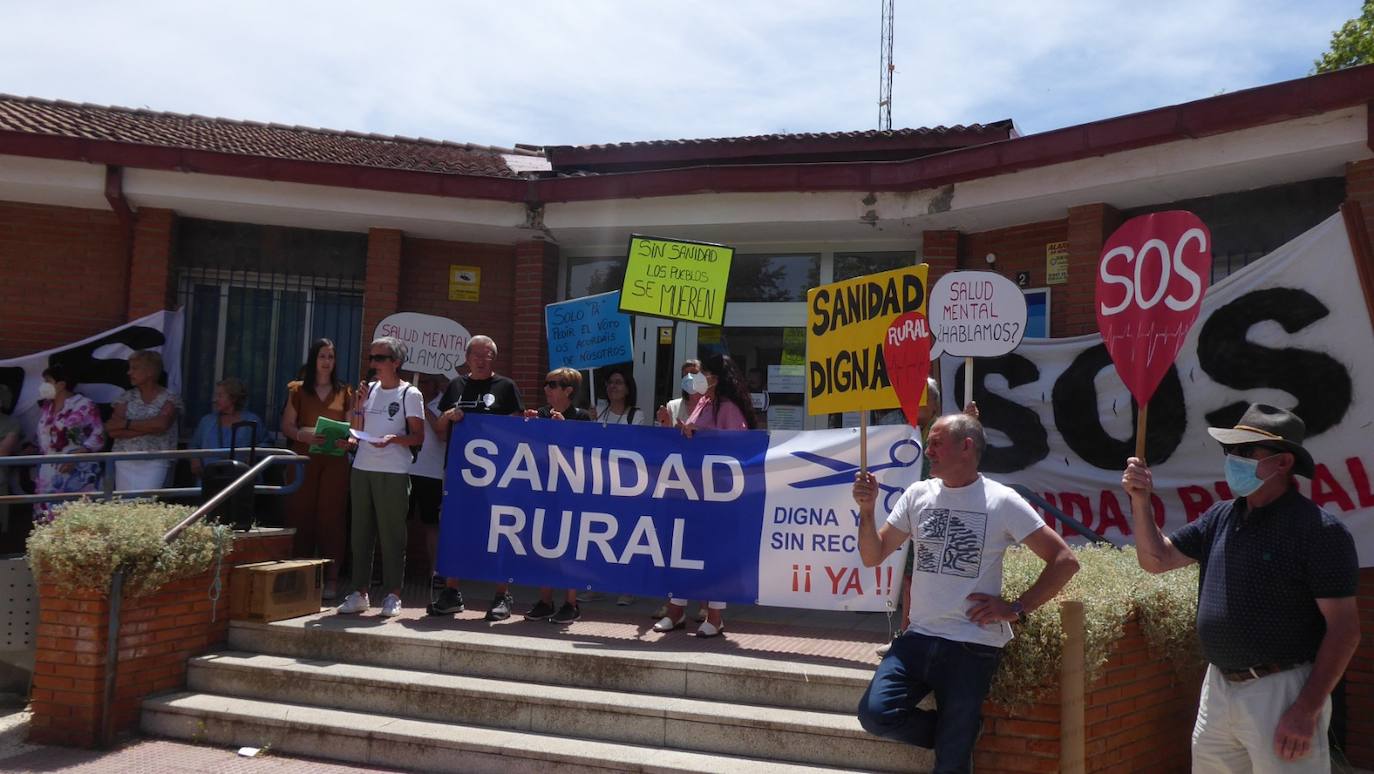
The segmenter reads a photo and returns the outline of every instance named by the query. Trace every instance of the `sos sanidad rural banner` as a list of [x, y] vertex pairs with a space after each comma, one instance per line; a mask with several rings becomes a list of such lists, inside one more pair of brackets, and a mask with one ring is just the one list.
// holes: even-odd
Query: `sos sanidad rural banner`
[[[1196, 519], [1215, 501], [1231, 497], [1224, 480], [1221, 452], [1204, 428], [1232, 426], [1250, 402], [1265, 402], [1293, 409], [1307, 423], [1307, 447], [1317, 463], [1314, 479], [1296, 478], [1301, 492], [1344, 521], [1355, 537], [1362, 566], [1374, 566], [1374, 390], [1374, 334], [1344, 223], [1339, 213], [1261, 259], [1216, 283], [1202, 296], [1199, 317], [1186, 336], [1176, 361], [1165, 370], [1149, 404], [1148, 455], [1154, 472], [1156, 517], [1165, 517], [1166, 533]], [[1128, 501], [1120, 489], [1121, 470], [1135, 449], [1133, 403], [1099, 334], [1071, 338], [1025, 341], [1009, 356], [978, 360], [974, 395], [990, 439], [982, 469], [1004, 483], [1025, 485], [1088, 526], [1113, 540], [1132, 539]], [[946, 410], [962, 403], [963, 362], [944, 358], [942, 383], [958, 387], [946, 391]]]
[[890, 323], [906, 312], [926, 313], [928, 264], [921, 264], [820, 286], [807, 291], [807, 347], [806, 362], [808, 404], [811, 415], [898, 407], [901, 401], [892, 386], [882, 348]]
[[[859, 455], [856, 430], [785, 432], [700, 430], [690, 439], [675, 429], [473, 415], [452, 427], [440, 533], [438, 570], [447, 575], [566, 588], [593, 588], [609, 592], [835, 610], [889, 610], [900, 592], [906, 548], [893, 554], [880, 567], [863, 568], [857, 549], [857, 511], [851, 493]], [[881, 484], [875, 517], [884, 520], [904, 490], [919, 478], [922, 449], [908, 426], [870, 428], [870, 468]]]

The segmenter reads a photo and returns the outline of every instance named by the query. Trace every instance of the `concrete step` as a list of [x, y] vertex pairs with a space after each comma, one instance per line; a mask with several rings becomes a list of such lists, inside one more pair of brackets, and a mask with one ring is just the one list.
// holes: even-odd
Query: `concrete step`
[[695, 751], [830, 766], [853, 765], [857, 760], [873, 771], [910, 771], [929, 766], [928, 752], [865, 734], [852, 714], [758, 706], [750, 704], [568, 686], [560, 683], [534, 684], [514, 680], [226, 651], [192, 660], [187, 682], [192, 690], [221, 695], [334, 708], [378, 716], [404, 717], [674, 749], [690, 746]]
[[178, 693], [144, 701], [141, 728], [150, 734], [205, 743], [262, 747], [274, 752], [322, 757], [359, 764], [433, 772], [466, 772], [500, 774], [583, 772], [670, 772], [752, 774], [816, 774], [865, 770], [817, 767], [626, 744], [563, 738], [528, 732], [475, 727], [415, 719], [381, 717], [364, 713], [204, 694]]
[[400, 669], [676, 697], [852, 714], [872, 674], [872, 668], [743, 655], [726, 649], [711, 652], [685, 651], [672, 644], [570, 637], [544, 638], [499, 633], [504, 626], [455, 630], [437, 625], [385, 625], [362, 619], [325, 615], [266, 624], [234, 620], [229, 627], [229, 647], [234, 650], [315, 660], [361, 663]]

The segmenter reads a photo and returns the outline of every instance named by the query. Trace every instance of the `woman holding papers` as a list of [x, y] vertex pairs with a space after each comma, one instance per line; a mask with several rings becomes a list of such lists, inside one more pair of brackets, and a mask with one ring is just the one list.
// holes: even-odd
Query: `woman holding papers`
[[[746, 383], [736, 364], [729, 356], [716, 354], [705, 360], [700, 370], [706, 381], [706, 390], [681, 429], [684, 436], [690, 439], [697, 429], [738, 430], [756, 429], [757, 423]], [[665, 615], [653, 628], [656, 632], [665, 632], [684, 627], [687, 599], [671, 597]], [[724, 628], [721, 611], [725, 609], [725, 602], [710, 601], [708, 605], [707, 620], [701, 624], [697, 632], [698, 637], [713, 637], [719, 635]]]
[[339, 614], [361, 613], [370, 607], [368, 588], [372, 571], [375, 544], [380, 542], [385, 596], [380, 615], [390, 617], [400, 614], [410, 492], [409, 473], [417, 452], [424, 442], [424, 410], [421, 391], [398, 377], [406, 358], [404, 346], [394, 337], [380, 337], [370, 345], [369, 364], [377, 379], [359, 385], [351, 424], [356, 456], [350, 478], [352, 517], [351, 521], [352, 591], [338, 609]]
[[323, 445], [315, 432], [321, 418], [346, 424], [353, 407], [353, 390], [336, 375], [336, 355], [334, 342], [321, 337], [312, 346], [300, 380], [288, 383], [288, 397], [279, 428], [296, 453], [310, 455], [301, 486], [287, 501], [286, 525], [295, 529], [294, 553], [296, 557], [318, 557], [328, 559], [323, 597], [331, 601], [337, 594], [337, 583], [344, 554], [346, 533], [345, 512], [348, 494], [349, 467], [344, 439]]

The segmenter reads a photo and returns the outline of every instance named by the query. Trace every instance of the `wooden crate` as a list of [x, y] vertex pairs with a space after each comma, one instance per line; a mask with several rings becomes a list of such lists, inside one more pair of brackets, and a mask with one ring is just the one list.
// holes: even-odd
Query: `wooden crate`
[[230, 578], [230, 619], [269, 622], [320, 612], [324, 565], [330, 560], [320, 559], [304, 560], [281, 560], [242, 565], [234, 568]]

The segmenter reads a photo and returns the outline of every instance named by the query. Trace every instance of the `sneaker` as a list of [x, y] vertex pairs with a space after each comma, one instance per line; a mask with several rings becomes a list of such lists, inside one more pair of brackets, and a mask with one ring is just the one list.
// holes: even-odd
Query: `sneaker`
[[493, 599], [491, 606], [485, 616], [484, 620], [489, 621], [500, 621], [509, 619], [514, 602], [513, 597], [509, 594], [502, 594], [498, 593]]
[[360, 613], [366, 610], [370, 607], [369, 596], [364, 592], [354, 591], [347, 596], [342, 604], [338, 606], [337, 611], [340, 614], [353, 614]]
[[878, 646], [875, 649], [876, 654], [881, 657], [885, 657], [892, 647], [892, 643], [889, 642]]
[[548, 620], [552, 623], [559, 624], [567, 624], [580, 619], [580, 606], [570, 604], [565, 602], [556, 613]]
[[659, 621], [653, 625], [652, 630], [655, 632], [664, 633], [685, 627], [686, 620], [685, 614], [676, 620], [671, 617], [666, 615]]
[[439, 594], [437, 600], [430, 603], [426, 610], [427, 615], [435, 616], [442, 615], [449, 615], [464, 612], [465, 608], [463, 597], [459, 590], [445, 586]]
[[431, 589], [434, 590], [441, 591], [447, 587], [447, 579], [443, 576], [434, 573], [431, 578]]
[[541, 600], [534, 604], [530, 610], [523, 616], [528, 620], [544, 620], [550, 618], [555, 612], [554, 607], [548, 602]]
[[399, 615], [401, 611], [402, 605], [401, 599], [396, 594], [392, 593], [386, 596], [383, 603], [381, 613], [382, 617], [393, 617]]
[[617, 597], [616, 604], [618, 606], [628, 606], [632, 604], [635, 598], [631, 595], [623, 594]]

